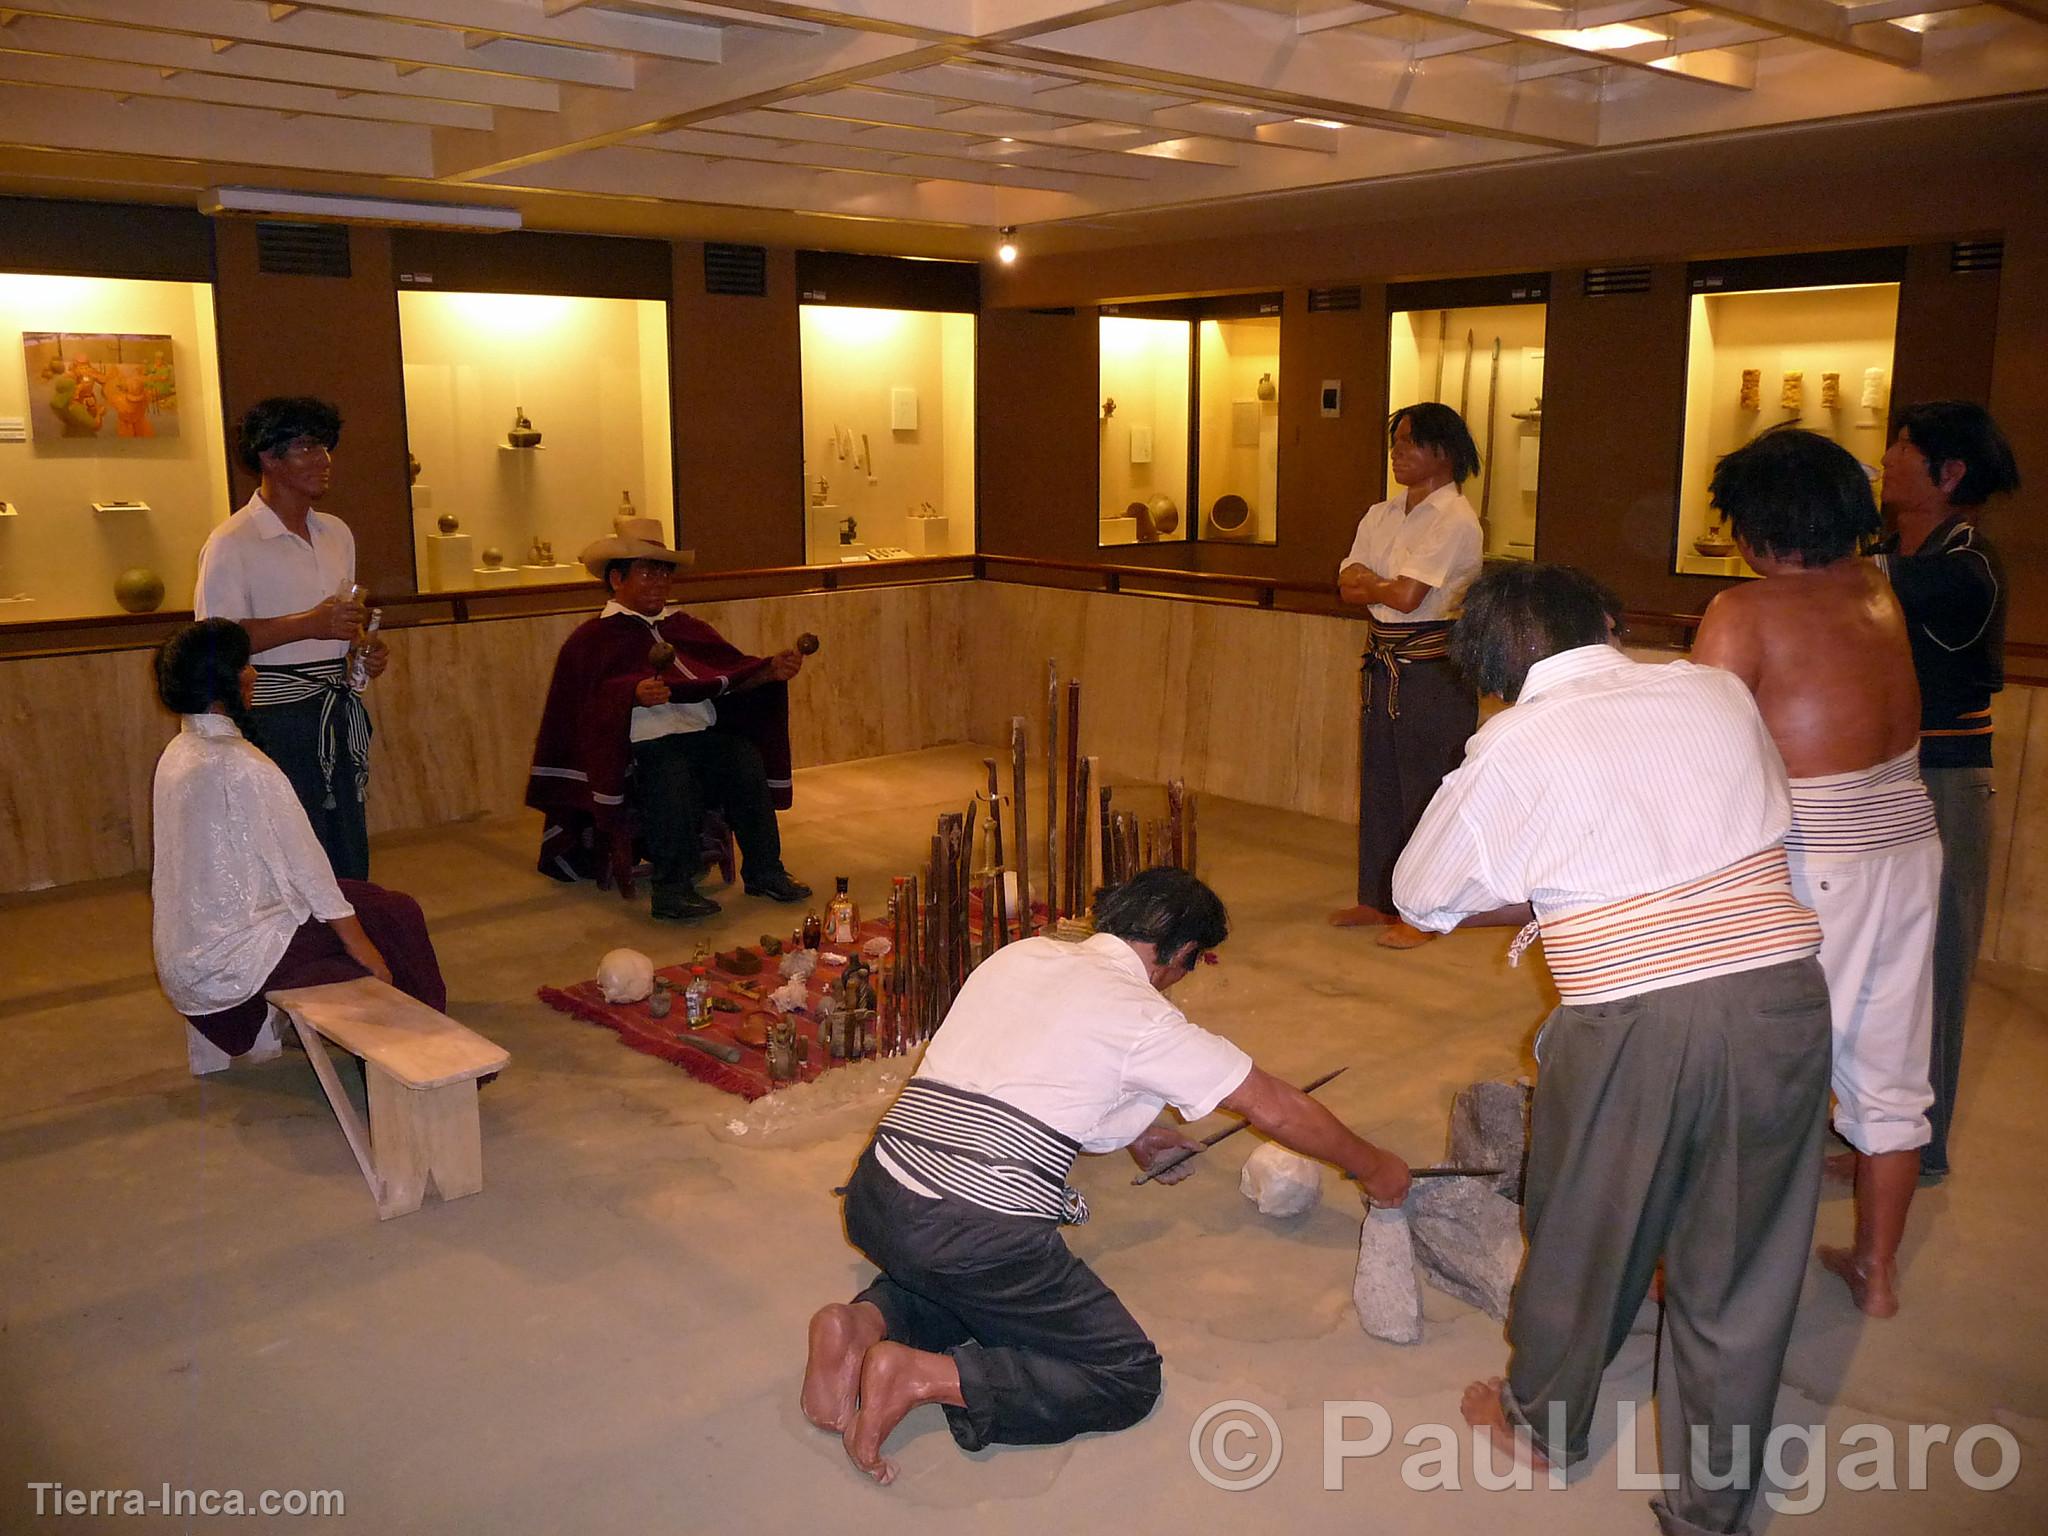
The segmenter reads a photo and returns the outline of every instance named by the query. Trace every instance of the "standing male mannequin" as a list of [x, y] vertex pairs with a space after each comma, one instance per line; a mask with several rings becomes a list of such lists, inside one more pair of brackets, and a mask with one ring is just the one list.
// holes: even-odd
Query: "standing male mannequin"
[[[361, 698], [347, 683], [346, 657], [368, 617], [364, 605], [345, 596], [355, 577], [355, 547], [348, 524], [314, 507], [329, 489], [342, 418], [331, 404], [311, 397], [279, 397], [262, 400], [243, 417], [238, 427], [238, 458], [261, 482], [250, 501], [213, 531], [200, 552], [194, 606], [197, 617], [234, 619], [249, 633], [257, 679], [253, 713], [257, 743], [286, 773], [338, 878], [368, 880], [369, 855], [365, 808], [371, 726]], [[384, 643], [372, 636], [365, 647], [368, 676], [381, 676], [389, 660]]]
[[2002, 688], [2006, 599], [1999, 557], [1975, 524], [1990, 497], [2019, 490], [2020, 478], [2010, 447], [1986, 410], [1967, 402], [1933, 402], [1901, 412], [1884, 459], [1882, 503], [1893, 538], [1879, 559], [1905, 612], [1921, 697], [1920, 767], [1935, 809], [1944, 860], [1935, 938], [1932, 1138], [1921, 1152], [1921, 1172], [1938, 1179], [1949, 1172], [1948, 1138], [1955, 1105], [1970, 981], [1981, 938], [1990, 866], [1992, 769], [1991, 695]]
[[1407, 950], [1436, 937], [1401, 921], [1392, 894], [1392, 872], [1403, 847], [1444, 776], [1456, 766], [1477, 723], [1477, 694], [1448, 660], [1449, 633], [1465, 593], [1481, 570], [1483, 535], [1477, 516], [1458, 487], [1480, 469], [1479, 453], [1459, 414], [1440, 403], [1427, 402], [1400, 408], [1389, 420], [1391, 470], [1402, 493], [1369, 508], [1338, 574], [1341, 599], [1367, 608], [1369, 636], [1361, 667], [1361, 707], [1358, 904], [1331, 914], [1335, 926], [1386, 925], [1377, 942], [1386, 947]]
[[1820, 918], [1831, 1008], [1835, 1128], [1854, 1149], [1855, 1248], [1822, 1248], [1823, 1263], [1844, 1280], [1861, 1310], [1881, 1318], [1897, 1313], [1896, 1259], [1929, 1130], [1934, 932], [1941, 863], [1935, 816], [1918, 769], [1920, 704], [1904, 617], [1882, 573], [1857, 553], [1877, 532], [1877, 511], [1863, 467], [1844, 449], [1813, 432], [1779, 428], [1721, 459], [1710, 490], [1745, 557], [1764, 579], [1724, 591], [1706, 609], [1693, 646], [1693, 661], [1730, 670], [1750, 688], [1789, 774], [1793, 817], [1786, 841], [1793, 895]]

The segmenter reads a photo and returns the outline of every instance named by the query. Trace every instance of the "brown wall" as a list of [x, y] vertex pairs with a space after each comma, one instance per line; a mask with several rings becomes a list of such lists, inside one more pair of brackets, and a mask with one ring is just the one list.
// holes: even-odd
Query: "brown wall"
[[[254, 402], [272, 395], [314, 395], [334, 402], [345, 421], [329, 508], [345, 518], [356, 536], [359, 578], [376, 592], [415, 592], [402, 372], [389, 230], [350, 227], [350, 277], [266, 276], [258, 270], [255, 224], [243, 219], [216, 220], [216, 304], [223, 406], [229, 425], [231, 461], [234, 424]], [[230, 486], [237, 505], [255, 490], [255, 478], [234, 463]]]
[[801, 366], [794, 252], [768, 251], [766, 297], [715, 295], [705, 292], [703, 245], [679, 241], [674, 247], [670, 313], [677, 501], [681, 546], [694, 549], [699, 570], [732, 570], [799, 565], [804, 563]]
[[[1288, 285], [1287, 330], [1309, 330], [1319, 363], [1302, 360], [1283, 331], [1280, 545], [1173, 547], [1145, 558], [1197, 569], [1304, 578], [1324, 576], [1382, 480], [1373, 408], [1384, 411], [1384, 280], [1538, 269], [1552, 272], [1538, 553], [1591, 566], [1638, 608], [1696, 613], [1725, 582], [1671, 574], [1688, 307], [1684, 263], [1691, 258], [1891, 245], [1908, 246], [1894, 369], [1894, 399], [1987, 398], [2035, 478], [2048, 476], [2048, 156], [2048, 103], [2018, 101], [1552, 160], [1440, 178], [1371, 184], [1263, 203], [1120, 221], [1140, 236], [1113, 247], [1082, 231], [1089, 248], [1036, 254], [988, 277], [983, 345], [1017, 335], [998, 321], [1008, 306], [1067, 305]], [[2048, 527], [1994, 506], [1987, 524], [2008, 557], [2015, 641], [2048, 643]], [[1018, 555], [1070, 549], [1092, 536], [1093, 485], [1066, 504], [1036, 496], [1030, 526], [990, 519], [983, 549]], [[1071, 382], [1079, 356], [1048, 357], [1049, 335], [988, 363], [990, 377], [1028, 377], [1069, 403], [1039, 402], [1032, 425], [1091, 411], [1095, 381]], [[1585, 265], [1652, 264], [1650, 294], [1587, 301], [1580, 294]], [[1019, 413], [983, 412], [984, 461], [1030, 466]], [[1950, 275], [1949, 242], [1990, 233], [2006, 240], [2002, 275]], [[1307, 316], [1300, 301], [1306, 284], [1366, 282], [1363, 312]], [[1320, 434], [1313, 386], [1335, 375], [1347, 378], [1344, 430]], [[1065, 470], [1040, 470], [1047, 492]]]

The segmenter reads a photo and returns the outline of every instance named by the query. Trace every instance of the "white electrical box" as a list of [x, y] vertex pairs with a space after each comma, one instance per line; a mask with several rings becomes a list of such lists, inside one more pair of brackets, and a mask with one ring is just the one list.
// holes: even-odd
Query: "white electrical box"
[[1151, 426], [1134, 426], [1129, 429], [1129, 462], [1133, 464], [1149, 464], [1152, 460], [1153, 435]]
[[915, 389], [906, 387], [893, 387], [890, 392], [891, 430], [897, 432], [913, 432], [918, 430], [918, 397]]

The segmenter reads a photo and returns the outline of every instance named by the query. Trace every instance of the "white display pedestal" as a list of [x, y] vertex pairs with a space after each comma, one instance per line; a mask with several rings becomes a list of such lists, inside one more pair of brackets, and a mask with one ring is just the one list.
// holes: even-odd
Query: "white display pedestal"
[[472, 536], [463, 534], [436, 534], [426, 535], [426, 586], [429, 591], [455, 590], [471, 586], [470, 572], [477, 566]]
[[588, 578], [588, 573], [581, 565], [570, 563], [557, 563], [545, 565], [526, 564], [519, 567], [521, 575], [528, 584], [538, 584], [552, 582], [563, 582]]
[[475, 567], [472, 571], [472, 585], [476, 587], [520, 585], [527, 580], [519, 566], [502, 566], [496, 567]]
[[913, 557], [946, 555], [950, 553], [950, 520], [947, 516], [906, 518], [904, 544]]
[[868, 546], [865, 542], [840, 543], [839, 528], [845, 514], [837, 504], [809, 506], [806, 510], [806, 562], [813, 565], [838, 563], [848, 560], [865, 558]]
[[1127, 516], [1102, 517], [1099, 526], [1099, 544], [1105, 546], [1134, 544], [1138, 542], [1137, 519]]

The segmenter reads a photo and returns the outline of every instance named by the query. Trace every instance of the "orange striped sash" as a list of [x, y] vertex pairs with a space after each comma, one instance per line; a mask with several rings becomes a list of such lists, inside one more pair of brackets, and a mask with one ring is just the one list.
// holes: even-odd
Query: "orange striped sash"
[[[1562, 999], [1575, 1005], [1607, 1002], [1658, 989], [1816, 955], [1821, 939], [1819, 920], [1791, 892], [1789, 867], [1783, 845], [1774, 845], [1730, 865], [1674, 887], [1538, 920], [1545, 957]], [[1515, 960], [1532, 935], [1525, 928], [1510, 956]]]

